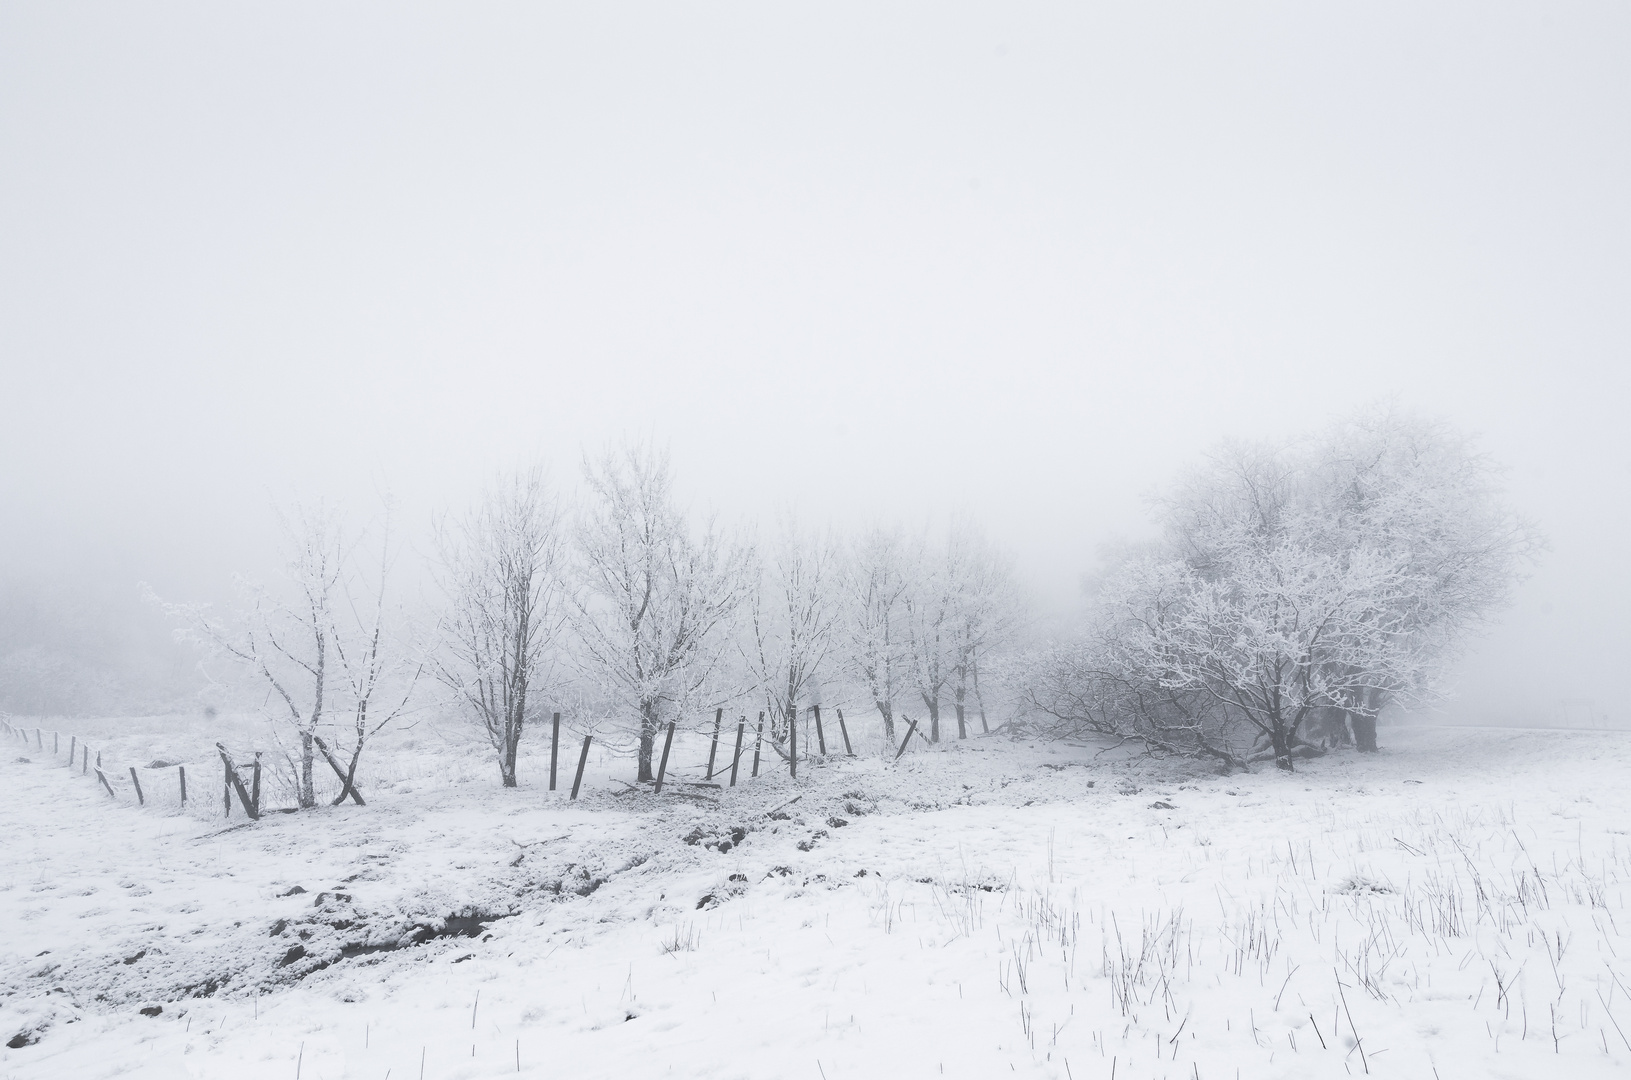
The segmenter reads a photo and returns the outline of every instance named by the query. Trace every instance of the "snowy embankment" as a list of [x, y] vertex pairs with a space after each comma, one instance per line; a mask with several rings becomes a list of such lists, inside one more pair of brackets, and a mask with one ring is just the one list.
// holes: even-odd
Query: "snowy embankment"
[[1, 1037], [27, 1044], [0, 1050], [0, 1077], [595, 1077], [1185, 1077], [1613, 1077], [1631, 1065], [1631, 918], [1623, 906], [1631, 863], [1630, 736], [1394, 729], [1381, 756], [1331, 755], [1288, 777], [1270, 770], [1228, 778], [1140, 758], [1098, 759], [1091, 748], [976, 741], [889, 762], [862, 758], [692, 796], [595, 790], [577, 804], [535, 788], [501, 792], [486, 777], [240, 826], [113, 804], [95, 783], [7, 747], [0, 770]]

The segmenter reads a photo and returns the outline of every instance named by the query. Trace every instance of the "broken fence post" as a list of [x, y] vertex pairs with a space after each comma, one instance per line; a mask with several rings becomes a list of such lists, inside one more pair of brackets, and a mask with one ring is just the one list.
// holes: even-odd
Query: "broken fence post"
[[855, 756], [847, 732], [847, 728], [841, 708], [835, 708], [847, 756]]
[[253, 821], [259, 819], [258, 803], [253, 803], [248, 792], [244, 787], [240, 778], [224, 745], [217, 743], [217, 749], [225, 767], [228, 786], [226, 795], [229, 817], [230, 811], [230, 796], [235, 791], [245, 811]]
[[819, 704], [811, 707], [813, 711], [818, 742], [819, 755], [825, 757], [826, 753], [824, 735], [821, 719], [821, 713]]
[[909, 743], [917, 724], [916, 720], [909, 720], [909, 726], [904, 738], [894, 760], [898, 760], [903, 754]]
[[716, 709], [716, 717], [710, 749], [706, 772], [705, 781], [712, 781], [722, 721], [722, 707]]
[[739, 723], [735, 743], [730, 776], [729, 786], [733, 787], [736, 785], [739, 765], [742, 752], [746, 721], [744, 716]]
[[554, 792], [557, 787], [557, 771], [560, 729], [560, 712], [552, 712], [552, 727], [549, 790]]
[[578, 797], [581, 784], [591, 744], [592, 736], [586, 735], [584, 738], [574, 781], [571, 792], [570, 799], [575, 801]]
[[359, 806], [366, 805], [353, 779], [347, 788], [348, 774], [332, 755], [328, 747], [319, 736], [314, 736], [314, 742], [331, 768], [342, 781], [342, 794], [336, 801], [336, 805], [348, 795]]
[[765, 718], [765, 712], [760, 710], [756, 739], [754, 746], [754, 753], [751, 777], [755, 778], [759, 775], [760, 761], [760, 756]]
[[660, 793], [662, 786], [676, 725], [676, 721], [671, 721], [668, 726], [653, 793]]
[[145, 801], [135, 766], [129, 768], [130, 775], [138, 798], [139, 805], [145, 805]]
[[116, 795], [102, 770], [99, 766], [96, 770], [99, 779], [106, 790], [110, 797], [117, 799]]

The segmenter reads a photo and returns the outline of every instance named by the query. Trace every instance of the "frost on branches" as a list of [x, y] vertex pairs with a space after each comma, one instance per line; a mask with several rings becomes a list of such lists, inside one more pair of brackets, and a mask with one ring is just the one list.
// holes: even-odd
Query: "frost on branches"
[[1069, 725], [1143, 740], [1154, 748], [1217, 758], [1229, 768], [1272, 758], [1281, 769], [1350, 733], [1363, 751], [1375, 748], [1375, 717], [1390, 701], [1427, 699], [1464, 638], [1502, 604], [1541, 544], [1534, 530], [1501, 505], [1492, 464], [1445, 427], [1384, 412], [1348, 421], [1314, 444], [1226, 446], [1161, 502], [1165, 541], [1126, 558], [1098, 586], [1089, 627], [1081, 639], [1053, 647], [1034, 659], [1029, 676], [1030, 705]]

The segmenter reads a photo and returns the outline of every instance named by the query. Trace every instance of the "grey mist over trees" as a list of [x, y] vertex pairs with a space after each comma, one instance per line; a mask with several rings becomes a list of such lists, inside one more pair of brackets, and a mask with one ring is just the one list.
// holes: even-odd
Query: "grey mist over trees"
[[1376, 749], [1376, 716], [1388, 703], [1421, 703], [1434, 697], [1447, 667], [1476, 631], [1501, 609], [1541, 548], [1540, 533], [1501, 501], [1494, 465], [1446, 427], [1381, 410], [1338, 425], [1318, 440], [1284, 444], [1231, 443], [1157, 502], [1165, 533], [1162, 542], [1128, 554], [1097, 583], [1089, 626], [1080, 639], [1046, 650], [1027, 669], [1028, 698], [1038, 709], [1066, 724], [1136, 738], [1171, 751], [1212, 756], [1233, 767], [1268, 758], [1284, 769], [1345, 726], [1362, 751]]
[[1456, 661], [1503, 610], [1544, 547], [1539, 530], [1508, 505], [1498, 465], [1448, 425], [1379, 404], [1298, 439], [1223, 443], [1152, 501], [1160, 539], [1124, 547], [1089, 584], [1074, 620], [1041, 619], [1006, 550], [965, 514], [936, 526], [877, 523], [850, 535], [782, 513], [772, 527], [722, 522], [678, 501], [669, 453], [646, 442], [623, 442], [581, 459], [581, 487], [562, 495], [539, 466], [503, 474], [462, 509], [436, 518], [424, 577], [431, 585], [411, 611], [387, 593], [400, 557], [388, 524], [351, 534], [333, 510], [300, 511], [285, 520], [286, 554], [274, 588], [242, 579], [239, 606], [223, 617], [204, 605], [166, 605], [184, 638], [266, 693], [271, 715], [294, 740], [286, 760], [302, 806], [313, 804], [314, 755], [331, 735], [350, 765], [333, 764], [350, 790], [370, 738], [403, 717], [471, 724], [494, 754], [502, 786], [516, 787], [523, 737], [556, 712], [570, 738], [589, 736], [632, 760], [636, 782], [654, 781], [656, 742], [669, 725], [705, 733], [729, 711], [788, 767], [827, 748], [804, 727], [821, 707], [841, 709], [866, 752], [900, 753], [903, 720], [930, 745], [993, 733], [1116, 736], [1164, 753], [1212, 759], [1227, 770], [1270, 761], [1283, 770], [1340, 742], [1375, 751], [1379, 714], [1433, 705]]

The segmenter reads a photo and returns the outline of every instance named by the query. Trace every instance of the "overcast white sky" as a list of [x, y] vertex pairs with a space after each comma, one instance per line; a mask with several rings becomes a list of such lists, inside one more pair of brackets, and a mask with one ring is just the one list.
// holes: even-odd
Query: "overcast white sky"
[[393, 486], [413, 515], [463, 498], [496, 467], [539, 455], [570, 481], [580, 450], [629, 433], [669, 442], [690, 498], [731, 518], [784, 508], [841, 526], [967, 509], [1012, 549], [1045, 602], [1066, 605], [1101, 540], [1146, 530], [1141, 498], [1220, 437], [1300, 433], [1381, 395], [1472, 430], [1510, 467], [1513, 499], [1551, 534], [1554, 551], [1502, 628], [1467, 665], [1461, 711], [1543, 712], [1574, 696], [1627, 720], [1616, 694], [1631, 647], [1626, 549], [1631, 381], [1631, 9], [1622, 4], [445, 4], [64, 4], [0, 1], [0, 551], [6, 577], [53, 581], [85, 572], [119, 591], [141, 578], [195, 596], [263, 557], [270, 501]]

